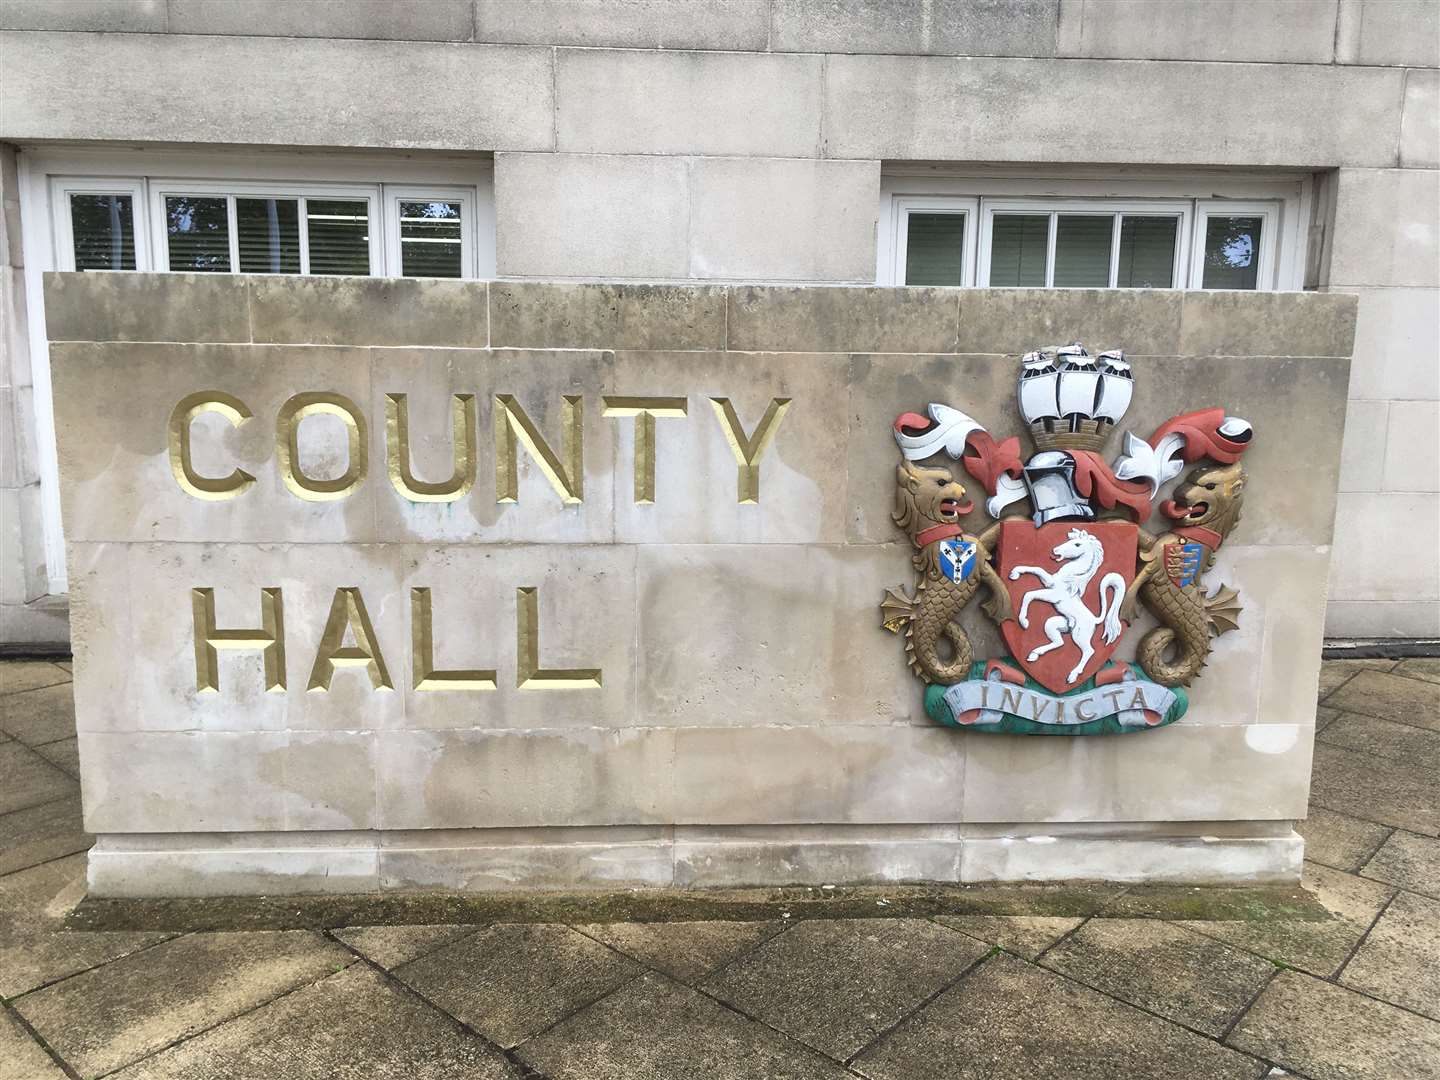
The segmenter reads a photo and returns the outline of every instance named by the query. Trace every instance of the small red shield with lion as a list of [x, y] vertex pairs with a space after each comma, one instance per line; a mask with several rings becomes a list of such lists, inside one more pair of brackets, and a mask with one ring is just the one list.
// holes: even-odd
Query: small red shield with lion
[[1120, 619], [1123, 600], [1137, 570], [1138, 526], [1127, 522], [1060, 521], [1037, 526], [1028, 521], [1013, 519], [1003, 521], [995, 566], [1009, 593], [1014, 615], [1000, 626], [1010, 653], [1034, 679], [1054, 693], [1064, 693], [1092, 677], [1114, 652], [1128, 624]]

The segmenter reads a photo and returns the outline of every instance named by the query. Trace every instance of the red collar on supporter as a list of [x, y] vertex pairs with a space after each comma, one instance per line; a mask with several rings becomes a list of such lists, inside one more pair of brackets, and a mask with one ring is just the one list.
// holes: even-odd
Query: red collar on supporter
[[1184, 539], [1200, 543], [1213, 550], [1218, 549], [1223, 541], [1223, 536], [1217, 531], [1204, 526], [1179, 526], [1171, 531], [1175, 534]]
[[963, 530], [960, 525], [947, 523], [934, 526], [921, 531], [915, 536], [915, 542], [918, 547], [922, 548], [936, 541], [962, 535]]

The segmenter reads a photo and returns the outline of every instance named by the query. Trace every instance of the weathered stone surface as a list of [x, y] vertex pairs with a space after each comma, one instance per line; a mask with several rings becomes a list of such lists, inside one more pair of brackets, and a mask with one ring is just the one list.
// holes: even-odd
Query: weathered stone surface
[[700, 993], [678, 985], [657, 974], [647, 974], [520, 1047], [517, 1056], [555, 1080], [666, 1080], [678, 1076], [741, 1080], [762, 1076], [770, 1080], [837, 1080], [850, 1075], [838, 1065], [763, 1025], [747, 1020]]
[[1129, 1003], [1213, 1035], [1221, 1036], [1276, 970], [1267, 961], [1162, 921], [1142, 919], [1093, 919], [1045, 955], [1043, 965]]
[[1342, 713], [1319, 737], [1319, 741], [1440, 771], [1440, 732], [1354, 713]]
[[79, 779], [78, 743], [75, 737], [34, 747], [35, 751], [52, 764], [56, 766], [73, 778]]
[[1357, 872], [1376, 852], [1390, 832], [1388, 827], [1357, 819], [1319, 807], [1311, 807], [1307, 820], [1296, 822], [1296, 829], [1305, 839], [1305, 858], [1333, 868], [1352, 873]]
[[1333, 550], [1330, 587], [1331, 605], [1345, 601], [1379, 603], [1379, 607], [1367, 613], [1359, 606], [1347, 609], [1351, 614], [1344, 616], [1351, 631], [1382, 636], [1406, 635], [1426, 638], [1434, 634], [1440, 607], [1440, 563], [1415, 563], [1395, 558], [1392, 537], [1407, 534], [1416, 521], [1426, 521], [1440, 512], [1440, 494], [1351, 493], [1338, 495], [1334, 534], [1348, 539]]
[[0, 1012], [0, 1080], [62, 1080], [66, 1075], [33, 1038], [20, 1025], [7, 1011]]
[[927, 922], [907, 919], [806, 921], [740, 959], [704, 983], [706, 991], [832, 1057], [847, 1059], [986, 954], [984, 945]]
[[167, 26], [167, 0], [5, 0], [0, 5], [0, 29], [25, 30], [128, 32], [164, 33]]
[[1143, 0], [1063, 0], [1059, 55], [1099, 58], [1119, 58], [1325, 64], [1333, 60], [1336, 15], [1334, 6], [1322, 0], [1275, 0], [1259, 5], [1237, 0], [1170, 0], [1164, 19], [1155, 19]]
[[1055, 826], [1028, 823], [1009, 835], [967, 838], [962, 842], [960, 880], [964, 882], [1037, 881], [1076, 881], [1292, 884], [1300, 877], [1303, 841], [1294, 832], [1277, 834], [1271, 821], [1237, 823], [1240, 835], [1175, 834], [1175, 825], [1154, 826], [1131, 835], [1108, 835], [1105, 824], [1095, 827], [1096, 835], [1055, 834]]
[[[1191, 291], [1181, 294], [1180, 352], [1185, 355], [1212, 356], [1239, 355], [1349, 357], [1355, 332], [1357, 302], [1341, 294], [1317, 294], [1294, 292], [1266, 292], [1259, 294], [1219, 291]], [[1310, 300], [1315, 295], [1325, 295], [1327, 300], [1316, 305]], [[1307, 317], [1297, 320], [1292, 313], [1303, 308]]]
[[168, 0], [168, 32], [178, 34], [239, 35], [437, 41], [468, 41], [472, 35], [472, 5], [466, 0], [429, 0], [420, 4], [393, 5], [384, 0], [311, 0], [301, 8], [284, 0], [247, 0], [246, 5], [208, 3], [204, 0]]
[[387, 839], [380, 851], [380, 885], [381, 889], [454, 890], [493, 892], [566, 889], [583, 882], [586, 888], [629, 889], [667, 887], [674, 883], [671, 847], [665, 830], [655, 826], [614, 826], [582, 829], [489, 829], [477, 832], [436, 830], [404, 834], [404, 839]]
[[1440, 352], [1429, 332], [1440, 319], [1440, 292], [1432, 288], [1374, 288], [1346, 287], [1345, 291], [1358, 295], [1355, 347], [1351, 370], [1350, 397], [1355, 398], [1422, 400], [1440, 400], [1440, 364], [1417, 362], [1419, 358]]
[[1382, 718], [1417, 727], [1440, 732], [1440, 685], [1422, 680], [1411, 679], [1398, 674], [1370, 671], [1363, 671], [1326, 699], [1327, 705], [1344, 711]]
[[302, 931], [204, 934], [182, 937], [24, 996], [14, 1006], [66, 1060], [87, 1076], [108, 1072], [332, 972], [354, 961], [350, 953], [314, 934]]
[[[854, 1065], [864, 1075], [879, 1080], [1105, 1080], [1124, 1075], [1183, 1076], [1197, 1080], [1253, 1080], [1257, 1071], [1255, 1061], [1087, 988], [1009, 956], [993, 956], [858, 1058]], [[1018, 1002], [1046, 1002], [1043, 1025]]]
[[729, 293], [728, 342], [732, 350], [815, 352], [885, 351], [903, 353], [952, 352], [956, 347], [957, 314], [948, 299], [956, 293], [937, 289], [897, 289], [831, 290], [788, 287], [746, 286], [733, 288]]
[[1026, 960], [1033, 960], [1081, 923], [1082, 919], [1044, 916], [961, 915], [957, 916], [936, 916], [936, 922], [997, 946]]
[[267, 832], [112, 834], [99, 837], [88, 854], [88, 880], [91, 893], [98, 896], [149, 899], [164, 897], [231, 897], [235, 896], [374, 893], [379, 888], [378, 853], [366, 832]]
[[283, 997], [255, 1011], [116, 1073], [117, 1080], [205, 1080], [222, 1075], [231, 1080], [272, 1080], [277, 1077], [317, 1080], [347, 1075], [402, 1076], [420, 1080], [446, 1080], [459, 1076], [481, 1080], [519, 1080], [519, 1072], [495, 1049], [363, 965], [357, 965]]
[[1440, 683], [1440, 658], [1412, 658], [1402, 660], [1392, 669], [1395, 674], [1426, 681]]
[[[1056, 340], [1080, 340], [1094, 348], [1122, 347], [1129, 353], [1144, 355], [1172, 355], [1180, 352], [1182, 295], [1172, 290], [994, 289], [960, 292], [959, 340], [956, 352], [1005, 355], [1000, 363], [1013, 375], [1014, 356], [1039, 345]], [[1024, 325], [1030, 337], [1023, 341], [1016, 339], [1019, 326]], [[884, 346], [892, 351], [903, 351], [892, 346]]]
[[18, 742], [8, 741], [0, 744], [0, 811], [0, 815], [46, 803], [77, 792], [77, 786], [71, 778], [29, 748]]
[[1313, 864], [1306, 864], [1303, 884], [1334, 918], [1330, 919], [1200, 920], [1181, 921], [1178, 925], [1247, 950], [1263, 958], [1330, 978], [1343, 964], [1393, 894], [1393, 890], [1376, 883]]
[[428, 925], [416, 926], [400, 925], [396, 926], [357, 926], [334, 931], [335, 937], [382, 967], [390, 969], [415, 959], [445, 944], [478, 931], [476, 927], [453, 925]]
[[1319, 743], [1314, 752], [1311, 785], [1311, 800], [1313, 804], [1365, 819], [1430, 836], [1440, 835], [1440, 809], [1436, 808], [1434, 796], [1434, 771], [1393, 760]]
[[1331, 262], [1330, 281], [1331, 287], [1347, 285], [1435, 286], [1440, 283], [1440, 230], [1436, 223], [1440, 213], [1440, 171], [1420, 169], [1355, 169], [1340, 169], [1335, 214], [1335, 244]]
[[1339, 981], [1345, 985], [1440, 1020], [1440, 901], [1401, 892], [1391, 902], [1339, 976]]
[[1434, 68], [1440, 65], [1440, 11], [1426, 0], [1340, 0], [1339, 11], [1340, 30], [1337, 42], [1337, 60], [1342, 63], [1397, 65]]
[[876, 53], [1038, 57], [1055, 55], [1058, 0], [1023, 0], [996, 6], [983, 0], [941, 0], [933, 4], [913, 0], [847, 0], [779, 0], [773, 6], [770, 47], [775, 50], [836, 53]]
[[6, 695], [64, 683], [70, 681], [70, 674], [53, 662], [37, 661], [8, 661], [0, 666], [0, 694]]
[[1412, 70], [1407, 72], [1405, 102], [1401, 133], [1400, 164], [1407, 168], [1440, 168], [1440, 121], [1436, 118], [1440, 111], [1440, 72], [1433, 70]]
[[556, 52], [556, 150], [563, 152], [639, 154], [764, 155], [779, 157], [814, 157], [820, 138], [821, 60], [819, 56], [587, 49]]
[[726, 348], [725, 289], [713, 286], [531, 283], [506, 281], [489, 283], [491, 345], [496, 348], [584, 348], [681, 350]]
[[823, 885], [838, 882], [881, 884], [900, 882], [948, 882], [958, 880], [962, 843], [955, 825], [759, 826], [678, 826], [674, 828], [673, 883], [680, 887], [701, 888], [741, 883], [758, 886]]
[[13, 738], [29, 746], [35, 747], [75, 736], [74, 698], [71, 685], [67, 682], [51, 687], [0, 697], [0, 729]]
[[[1389, 165], [1394, 163], [1402, 93], [1402, 73], [1394, 70], [1288, 65], [1254, 65], [1239, 69], [1226, 63], [1154, 63], [1079, 59], [1065, 64], [1062, 79], [1045, 60], [866, 56], [835, 56], [828, 60], [825, 101], [827, 154], [835, 157], [922, 160], [990, 160], [998, 144], [1013, 161], [1065, 160], [1266, 165]], [[1204, 116], [1192, 116], [1186, 139], [1171, 138], [1174, 116], [1193, 112], [1187, 103], [1207, 101]], [[1319, 128], [1308, 120], [1317, 111], [1336, 117], [1336, 124]]]
[[759, 51], [766, 49], [768, 26], [767, 0], [637, 0], [618, 5], [604, 0], [528, 0], [524, 4], [508, 0], [475, 0], [476, 40], [509, 43], [598, 47]]
[[1412, 401], [1398, 401], [1391, 403], [1384, 461], [1381, 476], [1382, 487], [1388, 491], [1440, 491], [1440, 446], [1432, 446], [1430, 436], [1440, 424], [1440, 402]]
[[247, 278], [225, 274], [168, 274], [163, 277], [135, 274], [103, 274], [82, 282], [78, 276], [49, 273], [45, 276], [46, 331], [51, 341], [228, 342], [249, 342], [250, 336]]
[[629, 959], [567, 927], [538, 924], [497, 925], [443, 947], [396, 970], [397, 976], [442, 1008], [506, 1049], [551, 1026], [588, 1002], [625, 984], [643, 969]]
[[[187, 35], [33, 33], [0, 44], [7, 57], [7, 78], [0, 92], [5, 138], [102, 139], [305, 146], [427, 147], [451, 150], [550, 149], [553, 145], [552, 55], [549, 49], [439, 43]], [[106, 79], [73, 79], [76, 70], [106, 71]], [[269, 73], [263, 83], [246, 75], [256, 70]]]
[[612, 947], [667, 975], [687, 983], [694, 983], [785, 929], [787, 924], [777, 921], [745, 922], [706, 921], [702, 922], [607, 923], [576, 925], [575, 929]]
[[0, 876], [63, 856], [86, 850], [93, 840], [83, 829], [78, 798], [71, 797], [0, 815]]
[[371, 346], [428, 346], [484, 348], [489, 342], [487, 286], [486, 282], [396, 278], [342, 278], [247, 275], [251, 332], [256, 343], [319, 345], [360, 344]]
[[1332, 1076], [1346, 1080], [1391, 1080], [1396, 1077], [1436, 1077], [1435, 1061], [1440, 1059], [1440, 1024], [1299, 972], [1283, 971], [1269, 986], [1227, 1039], [1227, 1043], [1310, 1076]]
[[1440, 900], [1440, 840], [1396, 830], [1385, 842], [1360, 872], [1363, 876], [1425, 894]]

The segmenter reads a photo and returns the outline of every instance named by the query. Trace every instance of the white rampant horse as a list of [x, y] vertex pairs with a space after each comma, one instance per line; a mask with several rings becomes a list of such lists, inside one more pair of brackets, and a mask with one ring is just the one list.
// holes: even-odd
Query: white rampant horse
[[1085, 530], [1077, 528], [1070, 531], [1067, 540], [1053, 549], [1054, 557], [1065, 564], [1052, 574], [1036, 566], [1017, 566], [1010, 571], [1010, 580], [1017, 580], [1024, 574], [1034, 574], [1044, 586], [1025, 593], [1016, 619], [1022, 628], [1029, 628], [1028, 610], [1033, 600], [1051, 604], [1057, 613], [1043, 623], [1048, 642], [1036, 648], [1027, 656], [1030, 662], [1063, 645], [1063, 637], [1067, 632], [1080, 650], [1080, 660], [1068, 675], [1066, 683], [1074, 683], [1094, 654], [1092, 640], [1096, 627], [1102, 624], [1105, 643], [1113, 643], [1121, 634], [1119, 609], [1126, 587], [1124, 578], [1117, 572], [1107, 573], [1100, 583], [1100, 611], [1092, 613], [1085, 604], [1084, 593], [1104, 560], [1104, 549], [1099, 539]]

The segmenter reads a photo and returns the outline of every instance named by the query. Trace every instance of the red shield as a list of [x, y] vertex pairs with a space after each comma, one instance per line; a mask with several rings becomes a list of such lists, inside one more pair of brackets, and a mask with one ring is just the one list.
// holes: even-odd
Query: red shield
[[1089, 679], [1112, 656], [1127, 624], [1119, 620], [1120, 606], [1137, 570], [1138, 526], [1127, 522], [1054, 522], [1038, 527], [1024, 519], [1004, 521], [995, 565], [1011, 596], [1012, 618], [1001, 624], [1002, 635], [1015, 660], [1037, 681], [1053, 692], [1064, 693]]

